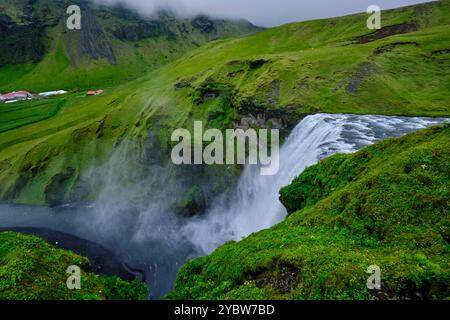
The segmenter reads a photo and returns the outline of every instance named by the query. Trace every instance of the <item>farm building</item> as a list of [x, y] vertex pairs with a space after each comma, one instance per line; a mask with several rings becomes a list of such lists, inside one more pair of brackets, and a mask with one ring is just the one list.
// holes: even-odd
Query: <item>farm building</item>
[[88, 91], [87, 94], [89, 96], [95, 96], [103, 94], [104, 91], [102, 90], [99, 90], [95, 91]]
[[62, 95], [68, 93], [67, 91], [63, 90], [57, 90], [59, 91], [54, 91], [39, 93], [39, 96], [42, 97], [46, 98], [58, 95]]
[[16, 100], [24, 100], [32, 97], [31, 93], [30, 93], [26, 91], [17, 91], [19, 92], [15, 92], [4, 94], [0, 94], [0, 101], [4, 102]]

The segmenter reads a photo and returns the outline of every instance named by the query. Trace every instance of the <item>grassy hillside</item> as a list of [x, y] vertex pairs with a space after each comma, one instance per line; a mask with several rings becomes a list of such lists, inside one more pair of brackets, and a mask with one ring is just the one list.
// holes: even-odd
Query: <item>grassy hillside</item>
[[[93, 199], [103, 176], [85, 173], [104, 164], [123, 141], [128, 144], [129, 156], [127, 162], [136, 178], [142, 177], [139, 170], [148, 160], [148, 145], [158, 146], [151, 149], [164, 161], [168, 161], [169, 139], [173, 129], [192, 126], [193, 120], [204, 120], [208, 127], [225, 128], [269, 127], [282, 129], [285, 134], [305, 115], [320, 112], [422, 116], [450, 116], [450, 72], [450, 1], [446, 0], [382, 12], [383, 30], [374, 32], [366, 28], [367, 14], [360, 14], [337, 18], [295, 23], [263, 31], [247, 37], [213, 41], [188, 53], [183, 57], [128, 83], [107, 87], [104, 96], [91, 98], [75, 92], [60, 101], [62, 105], [57, 114], [49, 118], [41, 114], [42, 121], [27, 123], [16, 119], [27, 119], [28, 109], [21, 108], [22, 115], [15, 114], [12, 126], [7, 123], [1, 126], [11, 129], [0, 133], [0, 198], [22, 203], [51, 203], [46, 196], [54, 190], [60, 190], [59, 202], [64, 201]], [[23, 65], [19, 68], [5, 67], [9, 75], [16, 72], [29, 76]], [[55, 78], [36, 72], [40, 84]], [[199, 168], [196, 176], [206, 176], [211, 168]], [[237, 172], [223, 168], [224, 177], [232, 176]], [[85, 78], [102, 74], [94, 69], [93, 75], [89, 74]]]
[[[240, 242], [229, 242], [211, 255], [187, 263], [179, 272], [175, 289], [168, 297], [174, 299], [370, 299], [448, 299], [450, 295], [450, 254], [449, 167], [450, 125], [438, 126], [398, 139], [389, 139], [351, 155], [336, 155], [310, 167], [281, 192], [281, 199], [292, 213], [285, 221], [270, 229], [254, 234]], [[366, 288], [366, 282], [369, 276], [366, 271], [370, 265], [378, 265], [381, 269], [381, 291], [371, 291]]]
[[[147, 300], [147, 285], [135, 281], [130, 283], [114, 277], [112, 278], [100, 276], [91, 273], [88, 259], [79, 256], [71, 252], [62, 250], [52, 246], [37, 237], [11, 233], [0, 233], [0, 300], [113, 300]], [[71, 291], [67, 289], [66, 283], [68, 276], [65, 271], [72, 265], [77, 265], [82, 269], [81, 280], [81, 290]]]
[[[144, 18], [124, 8], [111, 8], [93, 5], [90, 0], [38, 0], [34, 1], [26, 0], [20, 1], [0, 0], [0, 36], [2, 40], [0, 44], [0, 92], [13, 90], [46, 91], [60, 89], [91, 88], [97, 86], [109, 86], [127, 81], [141, 75], [180, 56], [184, 53], [214, 39], [236, 36], [252, 33], [260, 29], [244, 21], [215, 20], [200, 16], [193, 18], [178, 18], [167, 12], [161, 12], [152, 17]], [[67, 8], [75, 4], [81, 6], [81, 30], [68, 30], [66, 26]]]
[[[177, 64], [175, 70], [179, 78], [179, 84], [186, 95], [191, 95], [194, 101], [193, 113], [197, 116], [196, 110], [210, 113], [211, 118], [222, 111], [218, 105], [203, 104], [202, 98], [205, 93], [230, 94], [231, 107], [244, 117], [251, 115], [256, 118], [259, 114], [268, 123], [271, 117], [287, 125], [298, 119], [298, 115], [317, 112], [339, 112], [399, 115], [448, 115], [450, 104], [447, 94], [450, 82], [448, 70], [450, 61], [448, 50], [450, 46], [449, 38], [450, 8], [449, 1], [383, 12], [383, 29], [379, 34], [392, 35], [373, 41], [365, 35], [372, 33], [365, 26], [367, 15], [362, 15], [292, 24], [268, 30], [246, 38], [208, 45]], [[238, 116], [233, 121], [241, 121]]]

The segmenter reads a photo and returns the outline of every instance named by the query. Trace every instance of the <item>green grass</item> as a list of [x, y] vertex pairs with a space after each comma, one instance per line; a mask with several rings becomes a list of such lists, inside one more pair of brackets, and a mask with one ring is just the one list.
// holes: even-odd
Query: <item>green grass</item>
[[[93, 89], [93, 87], [117, 85], [132, 80], [176, 59], [186, 52], [214, 39], [239, 36], [249, 34], [260, 29], [242, 21], [214, 21], [214, 31], [208, 32], [193, 28], [191, 18], [177, 18], [165, 13], [158, 14], [158, 18], [151, 21], [150, 32], [146, 37], [124, 39], [116, 37], [113, 31], [121, 27], [129, 36], [149, 21], [141, 18], [136, 14], [105, 7], [96, 7], [88, 2], [81, 4], [82, 13], [89, 23], [83, 24], [83, 31], [70, 31], [65, 27], [66, 11], [71, 2], [67, 0], [38, 0], [30, 4], [36, 21], [32, 24], [28, 21], [22, 21], [24, 3], [15, 1], [0, 0], [0, 11], [11, 17], [20, 29], [16, 32], [10, 31], [2, 35], [5, 45], [0, 45], [0, 91], [27, 90], [31, 92], [56, 90]], [[25, 47], [35, 52], [38, 48], [45, 47], [44, 57], [32, 66]], [[16, 44], [25, 36], [31, 38], [21, 46]], [[104, 52], [112, 52], [114, 59]], [[28, 33], [24, 34], [24, 27], [28, 28]]]
[[[449, 190], [450, 180], [448, 175], [450, 138], [450, 124], [414, 133], [399, 139], [389, 139], [351, 155], [335, 155], [305, 170], [292, 184], [281, 190], [281, 198], [291, 213], [286, 220], [270, 229], [254, 234], [239, 242], [229, 242], [210, 255], [188, 262], [178, 274], [175, 289], [167, 298], [176, 299], [368, 299], [372, 296], [384, 299], [446, 299], [450, 298], [450, 241]], [[370, 265], [378, 265], [381, 269], [382, 289], [377, 294], [367, 289], [366, 282], [369, 276], [366, 271]]]
[[[58, 173], [65, 172], [69, 168], [74, 168], [73, 176], [74, 184], [84, 171], [106, 161], [117, 144], [125, 135], [132, 136], [137, 127], [128, 125], [135, 121], [135, 113], [125, 102], [123, 94], [110, 94], [107, 89], [105, 95], [97, 97], [87, 97], [84, 93], [69, 95], [66, 102], [57, 115], [1, 134], [0, 142], [2, 170], [1, 176], [14, 172], [18, 175], [18, 179], [26, 179], [28, 187], [11, 196], [21, 198], [23, 202], [41, 203], [45, 202], [45, 190], [52, 180]], [[0, 185], [2, 191], [11, 192], [11, 187], [5, 179]], [[73, 188], [77, 186], [71, 183], [68, 187]], [[138, 108], [139, 104], [133, 104]]]
[[61, 108], [65, 104], [65, 99], [54, 99], [27, 101], [23, 101], [12, 104], [0, 104], [0, 113], [2, 116], [0, 119], [0, 133], [34, 123], [50, 118], [56, 115]]
[[[366, 35], [373, 32], [366, 28], [366, 13], [337, 18], [295, 23], [263, 31], [247, 37], [214, 41], [189, 52], [184, 56], [143, 76], [119, 85], [115, 82], [129, 80], [122, 72], [137, 65], [130, 63], [110, 79], [99, 64], [94, 67], [85, 61], [76, 68], [67, 65], [57, 44], [65, 41], [56, 33], [52, 49], [44, 60], [23, 77], [17, 80], [21, 87], [34, 84], [56, 86], [63, 77], [69, 86], [77, 86], [77, 77], [90, 85], [100, 82], [105, 90], [104, 96], [89, 98], [82, 93], [69, 96], [60, 113], [47, 119], [0, 133], [0, 198], [21, 203], [45, 204], [45, 190], [56, 175], [75, 169], [62, 201], [71, 200], [74, 190], [88, 170], [102, 165], [112, 155], [120, 141], [125, 140], [136, 148], [129, 165], [137, 169], [146, 158], [142, 146], [151, 131], [159, 143], [162, 157], [167, 160], [170, 149], [170, 136], [173, 130], [183, 127], [191, 130], [194, 120], [203, 120], [208, 126], [222, 129], [233, 127], [249, 117], [262, 117], [264, 128], [280, 122], [284, 135], [306, 115], [319, 112], [444, 117], [450, 116], [450, 72], [450, 55], [444, 50], [450, 48], [450, 1], [446, 0], [383, 12], [383, 26], [416, 23], [417, 31], [395, 35], [363, 44], [356, 43], [355, 37]], [[215, 100], [203, 102], [203, 94], [215, 90], [219, 96]], [[85, 200], [95, 198], [99, 185], [91, 185]], [[11, 75], [13, 68], [9, 66], [5, 70]], [[19, 73], [28, 67], [23, 66], [18, 69]]]
[[[431, 51], [449, 47], [449, 4], [444, 2], [424, 6], [430, 9], [428, 25], [420, 27], [419, 31], [390, 37], [366, 44], [352, 44], [352, 38], [369, 33], [364, 26], [366, 15], [356, 15], [335, 19], [313, 21], [279, 27], [242, 39], [208, 45], [175, 65], [172, 69], [180, 78], [190, 81], [194, 89], [186, 89], [186, 93], [190, 94], [206, 83], [225, 84], [233, 90], [233, 106], [245, 115], [244, 102], [267, 112], [280, 113], [289, 118], [291, 112], [294, 118], [298, 118], [298, 114], [320, 112], [331, 112], [366, 113], [396, 115], [428, 115], [433, 116], [448, 115], [450, 111], [448, 95], [450, 79], [447, 70], [450, 62], [448, 55], [433, 56]], [[383, 16], [384, 25], [416, 22], [414, 7], [386, 12]], [[364, 63], [372, 63], [374, 71], [363, 77], [357, 92], [351, 93], [346, 90], [350, 82]], [[402, 45], [380, 54], [373, 54], [376, 49], [395, 43], [415, 42], [419, 45]], [[274, 80], [280, 83], [280, 93], [272, 104], [267, 97], [273, 92]], [[251, 69], [246, 62], [264, 58], [268, 62], [260, 68]], [[240, 71], [237, 76], [230, 78], [231, 71]], [[237, 65], [230, 65], [230, 61], [238, 61]]]
[[[45, 91], [53, 89], [73, 89], [55, 115], [57, 100], [46, 100], [44, 108], [32, 107], [39, 102], [22, 102], [16, 111], [5, 109], [13, 106], [0, 105], [0, 199], [18, 203], [41, 204], [88, 200], [95, 199], [107, 179], [94, 168], [101, 168], [121, 145], [127, 149], [127, 165], [133, 168], [132, 176], [139, 177], [146, 158], [146, 147], [149, 131], [158, 139], [161, 156], [170, 153], [170, 135], [175, 128], [192, 128], [193, 120], [204, 120], [208, 127], [229, 128], [248, 117], [262, 116], [267, 127], [280, 120], [285, 133], [305, 115], [319, 112], [421, 116], [450, 116], [450, 55], [450, 1], [446, 0], [383, 12], [383, 27], [414, 22], [418, 30], [362, 44], [354, 39], [372, 32], [366, 28], [366, 14], [288, 24], [246, 37], [214, 41], [193, 50], [192, 40], [203, 44], [207, 39], [197, 34], [183, 43], [160, 39], [142, 40], [135, 44], [113, 42], [119, 53], [116, 68], [103, 59], [89, 60], [82, 56], [69, 57], [68, 53], [80, 43], [77, 38], [60, 33], [57, 28], [48, 30], [49, 50], [39, 64], [6, 65], [0, 69], [0, 88], [3, 92], [22, 89]], [[291, 213], [287, 220], [271, 229], [258, 233], [239, 243], [228, 243], [213, 254], [190, 262], [180, 272], [175, 290], [169, 298], [228, 299], [290, 298], [297, 299], [367, 299], [372, 293], [365, 288], [367, 266], [374, 264], [382, 266], [383, 292], [388, 298], [421, 296], [438, 299], [449, 297], [448, 153], [449, 139], [448, 125], [414, 134], [402, 139], [387, 141], [353, 155], [332, 157], [309, 169], [290, 186], [282, 190], [282, 198]], [[77, 89], [105, 88], [105, 95], [89, 98]], [[212, 90], [217, 91], [218, 99], [203, 103], [202, 96]], [[20, 285], [12, 297], [33, 297]], [[8, 286], [18, 279], [10, 279], [9, 271], [3, 276]], [[102, 21], [103, 28], [115, 24], [116, 20]], [[10, 259], [12, 268], [20, 262], [21, 257]], [[75, 191], [81, 188], [87, 192], [80, 199]], [[11, 6], [10, 14], [17, 16], [20, 12]], [[48, 196], [56, 189], [59, 199]], [[19, 252], [33, 254], [33, 249]]]
[[[91, 273], [88, 259], [67, 251], [59, 249], [34, 236], [29, 236], [13, 233], [0, 233], [0, 300], [146, 300], [148, 292], [146, 285], [137, 281], [127, 282], [115, 277], [105, 277]], [[67, 268], [73, 265], [79, 266], [81, 270], [81, 290], [70, 291], [65, 284], [69, 276], [66, 272]]]

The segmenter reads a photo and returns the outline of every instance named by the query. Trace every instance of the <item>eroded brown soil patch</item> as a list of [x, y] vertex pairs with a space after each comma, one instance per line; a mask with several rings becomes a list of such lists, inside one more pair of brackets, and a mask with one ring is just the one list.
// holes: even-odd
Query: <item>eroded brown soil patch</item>
[[403, 34], [413, 32], [418, 30], [417, 24], [412, 23], [407, 23], [403, 24], [400, 24], [384, 27], [370, 34], [362, 36], [355, 38], [356, 43], [364, 44], [367, 43], [388, 37], [399, 34]]

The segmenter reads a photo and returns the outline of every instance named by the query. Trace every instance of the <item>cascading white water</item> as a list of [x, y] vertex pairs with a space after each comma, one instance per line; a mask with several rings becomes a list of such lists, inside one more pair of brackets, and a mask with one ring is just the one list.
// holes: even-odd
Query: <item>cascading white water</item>
[[268, 228], [281, 221], [286, 215], [286, 211], [279, 201], [279, 191], [282, 187], [287, 185], [307, 167], [316, 163], [321, 159], [337, 153], [351, 153], [377, 141], [389, 137], [397, 137], [409, 132], [444, 122], [445, 119], [414, 118], [371, 116], [340, 115], [320, 114], [306, 117], [293, 131], [280, 151], [280, 170], [276, 176], [262, 176], [259, 169], [255, 166], [247, 166], [238, 184], [237, 189], [232, 199], [222, 199], [210, 211], [206, 217], [199, 218], [190, 222], [185, 226], [184, 230], [194, 244], [205, 253], [209, 253], [223, 243], [230, 240], [238, 240], [260, 230]]
[[[183, 219], [170, 212], [170, 201], [177, 196], [177, 179], [170, 177], [163, 167], [153, 166], [136, 188], [127, 188], [120, 173], [126, 174], [129, 168], [125, 165], [127, 158], [126, 152], [117, 154], [100, 174], [111, 174], [110, 186], [97, 203], [72, 205], [51, 209], [0, 204], [0, 228], [25, 227], [43, 228], [64, 232], [105, 245], [116, 253], [130, 265], [144, 272], [151, 287], [152, 298], [161, 298], [170, 290], [178, 270], [186, 259], [209, 253], [228, 240], [238, 240], [253, 233], [270, 227], [284, 219], [286, 212], [278, 199], [280, 189], [287, 185], [307, 167], [316, 163], [323, 158], [338, 153], [351, 153], [384, 138], [395, 137], [433, 125], [449, 121], [447, 119], [318, 114], [306, 117], [292, 132], [280, 151], [280, 170], [276, 176], [261, 176], [259, 167], [247, 165], [232, 197], [215, 200], [213, 206], [206, 215], [192, 219]], [[134, 192], [144, 189], [154, 194], [147, 208], [132, 208], [133, 198], [143, 196]]]

